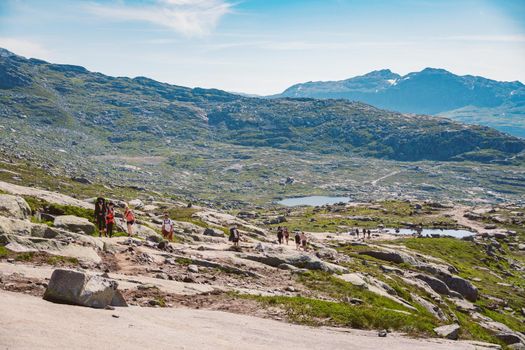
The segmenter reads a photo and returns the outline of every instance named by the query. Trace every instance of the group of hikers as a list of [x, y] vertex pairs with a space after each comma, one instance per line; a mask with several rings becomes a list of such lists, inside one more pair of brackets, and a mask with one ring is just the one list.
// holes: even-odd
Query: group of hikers
[[[305, 252], [307, 249], [308, 239], [306, 235], [303, 231], [295, 230], [294, 233], [294, 238], [297, 250], [303, 249]], [[278, 226], [277, 231], [277, 236], [278, 244], [284, 244], [289, 245], [290, 233], [287, 227]]]
[[[112, 237], [114, 232], [114, 226], [116, 222], [115, 203], [107, 200], [102, 197], [98, 197], [95, 203], [95, 219], [99, 232], [99, 237]], [[164, 212], [161, 228], [162, 234], [165, 239], [173, 240], [174, 230], [174, 223], [169, 217], [169, 213]], [[124, 204], [124, 208], [123, 219], [126, 223], [127, 233], [130, 238], [133, 234], [133, 227], [135, 223], [135, 216], [133, 212], [129, 207], [128, 204]], [[307, 251], [308, 242], [308, 238], [304, 231], [294, 230], [294, 240], [296, 245], [296, 249]], [[277, 238], [278, 244], [289, 244], [290, 235], [289, 228], [282, 226], [277, 227]], [[235, 224], [229, 230], [229, 239], [235, 247], [239, 247], [240, 238], [240, 232]], [[360, 231], [357, 227], [355, 231], [351, 231], [350, 234], [354, 234], [359, 238], [360, 232], [365, 240], [367, 235], [369, 240], [371, 237], [371, 229], [363, 229]]]
[[[366, 229], [364, 228], [360, 231], [359, 228], [356, 228], [355, 230], [355, 234], [358, 239], [361, 231], [361, 233], [364, 239], [368, 238], [369, 240], [371, 237], [371, 231], [370, 229]], [[351, 230], [350, 232], [351, 236], [353, 233]]]
[[[108, 201], [102, 197], [98, 197], [95, 203], [95, 219], [96, 223], [99, 233], [99, 237], [105, 236], [106, 237], [112, 237], [114, 232], [114, 228], [116, 215], [115, 210], [115, 203], [111, 201]], [[133, 226], [135, 222], [135, 217], [133, 212], [126, 203], [125, 205], [123, 217], [126, 224], [128, 236], [132, 237], [133, 233]]]

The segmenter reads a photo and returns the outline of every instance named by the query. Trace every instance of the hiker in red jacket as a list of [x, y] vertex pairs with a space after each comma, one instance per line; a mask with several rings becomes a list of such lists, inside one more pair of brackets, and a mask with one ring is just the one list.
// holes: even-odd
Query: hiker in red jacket
[[106, 215], [106, 225], [107, 233], [111, 239], [113, 233], [113, 229], [115, 222], [115, 216], [114, 203], [110, 202], [107, 208]]
[[124, 219], [126, 222], [128, 234], [128, 235], [130, 238], [133, 234], [133, 226], [135, 222], [135, 217], [133, 212], [129, 207], [127, 203], [125, 206]]

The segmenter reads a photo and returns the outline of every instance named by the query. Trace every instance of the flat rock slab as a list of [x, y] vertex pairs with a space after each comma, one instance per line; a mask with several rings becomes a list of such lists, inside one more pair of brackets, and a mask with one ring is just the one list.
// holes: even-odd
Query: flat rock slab
[[[413, 339], [390, 333], [386, 338], [377, 338], [377, 332], [358, 331], [349, 329], [339, 330], [293, 325], [272, 320], [216, 311], [186, 309], [184, 308], [149, 308], [131, 307], [110, 311], [49, 303], [33, 296], [0, 291], [0, 308], [2, 312], [0, 348], [19, 349], [52, 349], [63, 348], [86, 349], [101, 349], [109, 347], [123, 349], [199, 349], [203, 350], [240, 349], [276, 349], [350, 349], [373, 350], [381, 349], [398, 350], [416, 349], [421, 350], [440, 350], [451, 349], [462, 350], [489, 349], [480, 343], [464, 342], [456, 342], [444, 339]], [[119, 318], [112, 317], [115, 313]]]
[[39, 198], [51, 203], [63, 205], [68, 205], [75, 206], [88, 209], [94, 209], [93, 205], [89, 203], [59, 193], [35, 188], [22, 186], [9, 183], [8, 182], [0, 181], [0, 190], [11, 194], [23, 196], [31, 196]]

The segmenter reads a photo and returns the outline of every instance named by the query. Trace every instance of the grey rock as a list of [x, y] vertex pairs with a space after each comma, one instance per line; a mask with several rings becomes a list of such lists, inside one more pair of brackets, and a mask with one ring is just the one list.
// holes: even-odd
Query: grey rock
[[427, 275], [423, 274], [416, 274], [414, 277], [425, 282], [436, 292], [440, 294], [447, 295], [451, 295], [450, 290], [446, 284], [442, 281], [439, 279], [432, 276]]
[[459, 335], [460, 326], [457, 324], [450, 324], [452, 325], [447, 325], [439, 327], [434, 328], [434, 330], [438, 336], [449, 339], [453, 340], [457, 340]]
[[225, 235], [225, 233], [223, 231], [211, 228], [206, 228], [203, 233], [203, 235], [215, 237], [224, 237]]
[[437, 275], [441, 280], [445, 282], [448, 287], [453, 291], [456, 291], [468, 300], [474, 302], [478, 299], [478, 289], [469, 281], [458, 276], [444, 273], [441, 273]]
[[104, 308], [109, 305], [116, 306], [127, 306], [121, 294], [117, 292], [118, 284], [114, 281], [100, 276], [88, 275], [80, 272], [58, 269], [53, 272], [44, 295], [45, 300], [57, 303], [77, 305], [98, 308]]
[[92, 235], [95, 231], [95, 225], [90, 222], [86, 219], [71, 215], [64, 215], [60, 216], [56, 216], [53, 226], [77, 233], [83, 233], [88, 235]]
[[19, 219], [27, 219], [31, 214], [31, 209], [27, 203], [22, 197], [4, 194], [0, 194], [0, 215], [3, 216]]
[[407, 263], [411, 265], [417, 265], [417, 260], [409, 255], [400, 252], [388, 251], [363, 251], [358, 253], [361, 255], [366, 255], [382, 260], [397, 263]]
[[512, 332], [500, 332], [502, 333], [497, 333], [496, 332], [495, 337], [502, 341], [506, 344], [509, 345], [513, 344], [520, 343], [522, 339], [516, 333]]
[[128, 202], [129, 206], [134, 207], [136, 209], [142, 209], [144, 207], [144, 203], [139, 199], [135, 199]]
[[187, 270], [188, 268], [188, 272], [195, 273], [199, 273], [199, 269], [197, 265], [191, 264], [189, 266], [188, 264]]
[[260, 262], [270, 266], [277, 267], [282, 264], [288, 264], [300, 268], [304, 268], [310, 270], [320, 270], [332, 273], [346, 273], [347, 269], [338, 265], [322, 261], [315, 256], [299, 252], [272, 252], [268, 251], [263, 255], [250, 255], [242, 256], [246, 259]]

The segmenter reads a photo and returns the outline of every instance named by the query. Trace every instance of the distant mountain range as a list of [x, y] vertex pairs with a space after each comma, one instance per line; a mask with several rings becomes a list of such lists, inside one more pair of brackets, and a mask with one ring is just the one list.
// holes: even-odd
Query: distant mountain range
[[309, 82], [293, 85], [282, 93], [271, 97], [303, 97], [325, 99], [331, 98], [363, 102], [381, 108], [406, 113], [438, 115], [445, 116], [463, 122], [474, 124], [486, 125], [517, 136], [525, 137], [525, 85], [518, 81], [510, 82], [501, 82], [471, 75], [459, 76], [442, 69], [427, 68], [419, 72], [415, 72], [402, 76], [387, 69], [374, 71], [367, 74], [340, 81]]
[[[457, 160], [504, 161], [525, 150], [525, 141], [486, 127], [465, 125], [446, 119], [424, 116], [414, 116], [379, 109], [363, 103], [340, 100], [300, 99], [281, 98], [277, 99], [245, 97], [213, 89], [189, 88], [162, 83], [143, 77], [132, 78], [112, 77], [89, 71], [79, 66], [53, 64], [37, 59], [27, 59], [0, 48], [0, 123], [35, 128], [46, 128], [50, 149], [57, 146], [52, 134], [54, 130], [71, 130], [71, 140], [60, 146], [66, 153], [73, 150], [93, 154], [104, 154], [109, 146], [115, 152], [142, 152], [150, 154], [162, 148], [168, 152], [166, 139], [175, 145], [220, 143], [254, 148], [267, 147], [288, 150], [392, 159], [406, 161], [429, 160]], [[431, 70], [416, 76], [401, 77], [388, 71], [379, 71], [353, 81], [349, 84], [366, 96], [374, 91], [395, 91], [389, 89], [419, 81], [423, 75], [440, 82], [440, 75], [450, 76], [442, 71]], [[496, 106], [499, 102], [491, 95], [487, 96], [485, 106]], [[38, 145], [46, 152], [45, 138], [38, 137]], [[438, 96], [429, 83], [428, 92]], [[519, 90], [521, 83], [509, 83]], [[457, 106], [457, 102], [448, 102], [450, 108]], [[427, 111], [442, 111], [436, 106]], [[471, 78], [477, 84], [482, 84], [478, 78]], [[500, 88], [501, 100], [506, 93]], [[523, 96], [521, 91], [513, 95]], [[451, 100], [456, 94], [449, 93]], [[406, 106], [418, 105], [407, 102]]]

